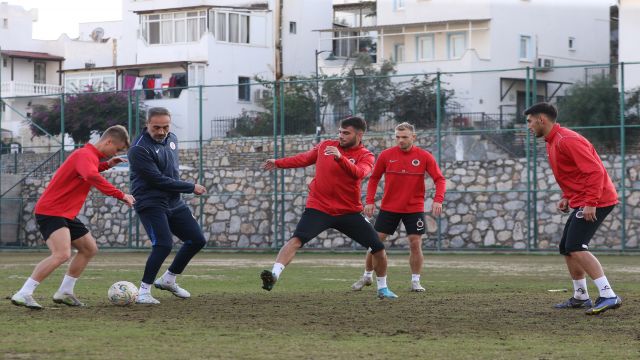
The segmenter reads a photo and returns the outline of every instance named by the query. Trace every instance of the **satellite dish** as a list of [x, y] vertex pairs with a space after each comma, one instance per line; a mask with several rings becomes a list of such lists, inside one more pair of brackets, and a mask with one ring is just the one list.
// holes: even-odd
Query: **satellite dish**
[[91, 32], [90, 37], [96, 42], [102, 42], [104, 35], [104, 29], [100, 27], [97, 27]]

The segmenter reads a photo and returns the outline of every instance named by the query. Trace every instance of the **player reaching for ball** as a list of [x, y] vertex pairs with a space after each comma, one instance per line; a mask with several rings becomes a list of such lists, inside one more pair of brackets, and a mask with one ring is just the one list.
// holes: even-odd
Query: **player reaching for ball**
[[355, 116], [341, 120], [338, 140], [327, 140], [320, 143], [311, 150], [288, 158], [267, 160], [263, 167], [266, 171], [278, 168], [299, 168], [316, 164], [316, 174], [309, 186], [309, 194], [304, 212], [292, 236], [281, 249], [271, 271], [265, 269], [261, 274], [262, 288], [268, 291], [272, 289], [284, 269], [292, 260], [298, 250], [326, 229], [332, 228], [341, 232], [368, 249], [373, 258], [373, 264], [377, 277], [378, 297], [383, 298], [394, 298], [398, 297], [386, 285], [387, 260], [384, 247], [372, 226], [361, 213], [363, 209], [360, 194], [361, 182], [371, 172], [375, 156], [362, 145], [362, 138], [366, 129], [366, 122], [361, 118]]
[[[131, 207], [135, 201], [132, 195], [126, 194], [116, 188], [98, 173], [112, 167], [125, 160], [113, 156], [129, 147], [129, 134], [123, 126], [117, 125], [107, 129], [95, 145], [88, 144], [72, 153], [58, 169], [35, 206], [36, 221], [51, 254], [37, 265], [20, 290], [11, 297], [11, 303], [37, 310], [43, 307], [33, 299], [33, 292], [39, 284], [61, 265], [71, 258], [71, 247], [75, 248], [77, 252], [70, 261], [68, 269], [58, 290], [53, 296], [53, 302], [71, 306], [85, 306], [74, 294], [75, 283], [98, 250], [95, 240], [82, 222], [76, 217], [83, 205], [91, 188], [95, 187], [104, 194], [116, 198]], [[103, 158], [111, 158], [106, 162], [98, 162]]]

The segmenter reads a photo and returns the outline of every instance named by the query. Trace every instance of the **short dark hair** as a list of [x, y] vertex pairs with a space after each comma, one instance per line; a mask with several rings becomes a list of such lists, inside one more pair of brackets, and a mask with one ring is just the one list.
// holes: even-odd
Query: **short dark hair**
[[112, 138], [110, 139], [116, 140], [120, 142], [128, 148], [130, 145], [129, 135], [127, 130], [124, 126], [120, 125], [116, 125], [110, 127], [102, 133], [101, 139]]
[[148, 110], [147, 118], [147, 122], [149, 122], [152, 117], [157, 116], [165, 115], [171, 117], [169, 110], [163, 107], [153, 107]]
[[356, 116], [350, 116], [340, 121], [340, 126], [341, 128], [345, 128], [350, 126], [357, 130], [359, 130], [365, 132], [367, 127], [366, 121], [360, 117]]
[[551, 104], [545, 102], [541, 102], [533, 105], [524, 111], [524, 116], [531, 115], [535, 115], [542, 114], [546, 115], [553, 121], [555, 121], [557, 117], [557, 109]]

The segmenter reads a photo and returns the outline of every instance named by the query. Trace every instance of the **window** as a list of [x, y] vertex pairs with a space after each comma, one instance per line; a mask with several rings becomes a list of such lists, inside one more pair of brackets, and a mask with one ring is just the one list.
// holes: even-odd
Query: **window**
[[335, 56], [340, 57], [350, 57], [354, 54], [358, 52], [358, 42], [357, 40], [358, 32], [352, 32], [342, 31], [340, 32], [335, 32], [334, 35], [335, 39], [333, 41], [333, 52]]
[[8, 22], [9, 22], [8, 18], [3, 18], [2, 25], [4, 29], [8, 29]]
[[394, 57], [393, 55], [394, 62], [399, 63], [404, 62], [404, 55], [405, 49], [404, 44], [396, 44], [394, 47]]
[[188, 65], [188, 86], [197, 86], [205, 84], [205, 64], [193, 63]]
[[64, 84], [65, 88], [65, 92], [79, 92], [87, 90], [87, 86], [91, 85], [93, 91], [106, 91], [115, 90], [115, 83], [116, 81], [114, 72], [92, 72], [90, 73], [66, 74]]
[[236, 43], [250, 43], [250, 16], [237, 13], [220, 12], [216, 12], [216, 32], [215, 36], [218, 41]]
[[297, 32], [297, 23], [293, 21], [289, 22], [289, 32], [292, 34], [296, 34]]
[[576, 49], [576, 41], [575, 37], [569, 37], [568, 40], [568, 47], [570, 51], [575, 51]]
[[227, 13], [217, 13], [217, 18], [216, 39], [219, 41], [227, 41]]
[[34, 83], [38, 84], [42, 84], [46, 83], [46, 64], [45, 62], [35, 61], [34, 64]]
[[250, 95], [250, 78], [248, 77], [239, 77], [238, 80], [238, 99], [241, 101], [249, 101], [251, 100]]
[[207, 11], [191, 11], [189, 12], [182, 12], [142, 15], [141, 18], [141, 34], [148, 44], [164, 44], [193, 42], [197, 42], [206, 31], [207, 27]]
[[405, 8], [405, 1], [403, 0], [394, 0], [394, 10], [401, 10]]
[[435, 53], [434, 46], [434, 35], [428, 35], [426, 36], [421, 36], [417, 38], [417, 60], [420, 61], [430, 60], [434, 60], [435, 56], [434, 51]]
[[7, 58], [2, 58], [3, 67], [7, 67], [8, 66], [8, 62]]
[[465, 33], [451, 33], [448, 37], [448, 43], [449, 59], [458, 59], [462, 57], [466, 49], [466, 37]]
[[532, 59], [531, 42], [531, 36], [523, 35], [521, 35], [520, 38], [519, 53], [519, 57], [521, 61], [531, 61]]

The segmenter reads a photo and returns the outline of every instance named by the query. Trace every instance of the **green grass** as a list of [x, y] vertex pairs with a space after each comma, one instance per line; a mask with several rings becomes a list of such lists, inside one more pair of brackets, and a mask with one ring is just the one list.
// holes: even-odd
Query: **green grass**
[[[582, 310], [554, 310], [551, 305], [569, 297], [571, 293], [546, 291], [572, 287], [560, 256], [526, 255], [427, 254], [423, 282], [429, 290], [421, 294], [407, 292], [410, 278], [406, 254], [390, 254], [389, 285], [401, 297], [393, 301], [376, 299], [374, 285], [356, 293], [349, 290], [350, 284], [361, 275], [363, 255], [299, 254], [271, 293], [262, 290], [258, 274], [264, 268], [270, 268], [276, 254], [203, 253], [198, 255], [178, 282], [194, 296], [187, 301], [154, 289], [154, 294], [162, 303], [158, 306], [115, 307], [107, 302], [106, 291], [113, 282], [123, 280], [139, 283], [146, 257], [145, 253], [99, 253], [76, 286], [77, 295], [90, 306], [79, 310], [54, 304], [49, 300], [63, 276], [63, 269], [57, 271], [37, 289], [35, 297], [46, 309], [38, 311], [15, 307], [7, 300], [0, 301], [0, 359], [68, 359], [146, 358], [165, 359], [383, 359], [424, 358], [451, 359], [634, 359], [640, 356], [640, 263], [635, 256], [599, 256], [616, 292], [624, 298], [623, 307], [594, 317], [584, 315]], [[9, 296], [20, 287], [35, 265], [46, 253], [5, 253], [0, 253], [0, 287], [4, 296]], [[591, 298], [597, 297], [597, 292], [590, 281]]]

